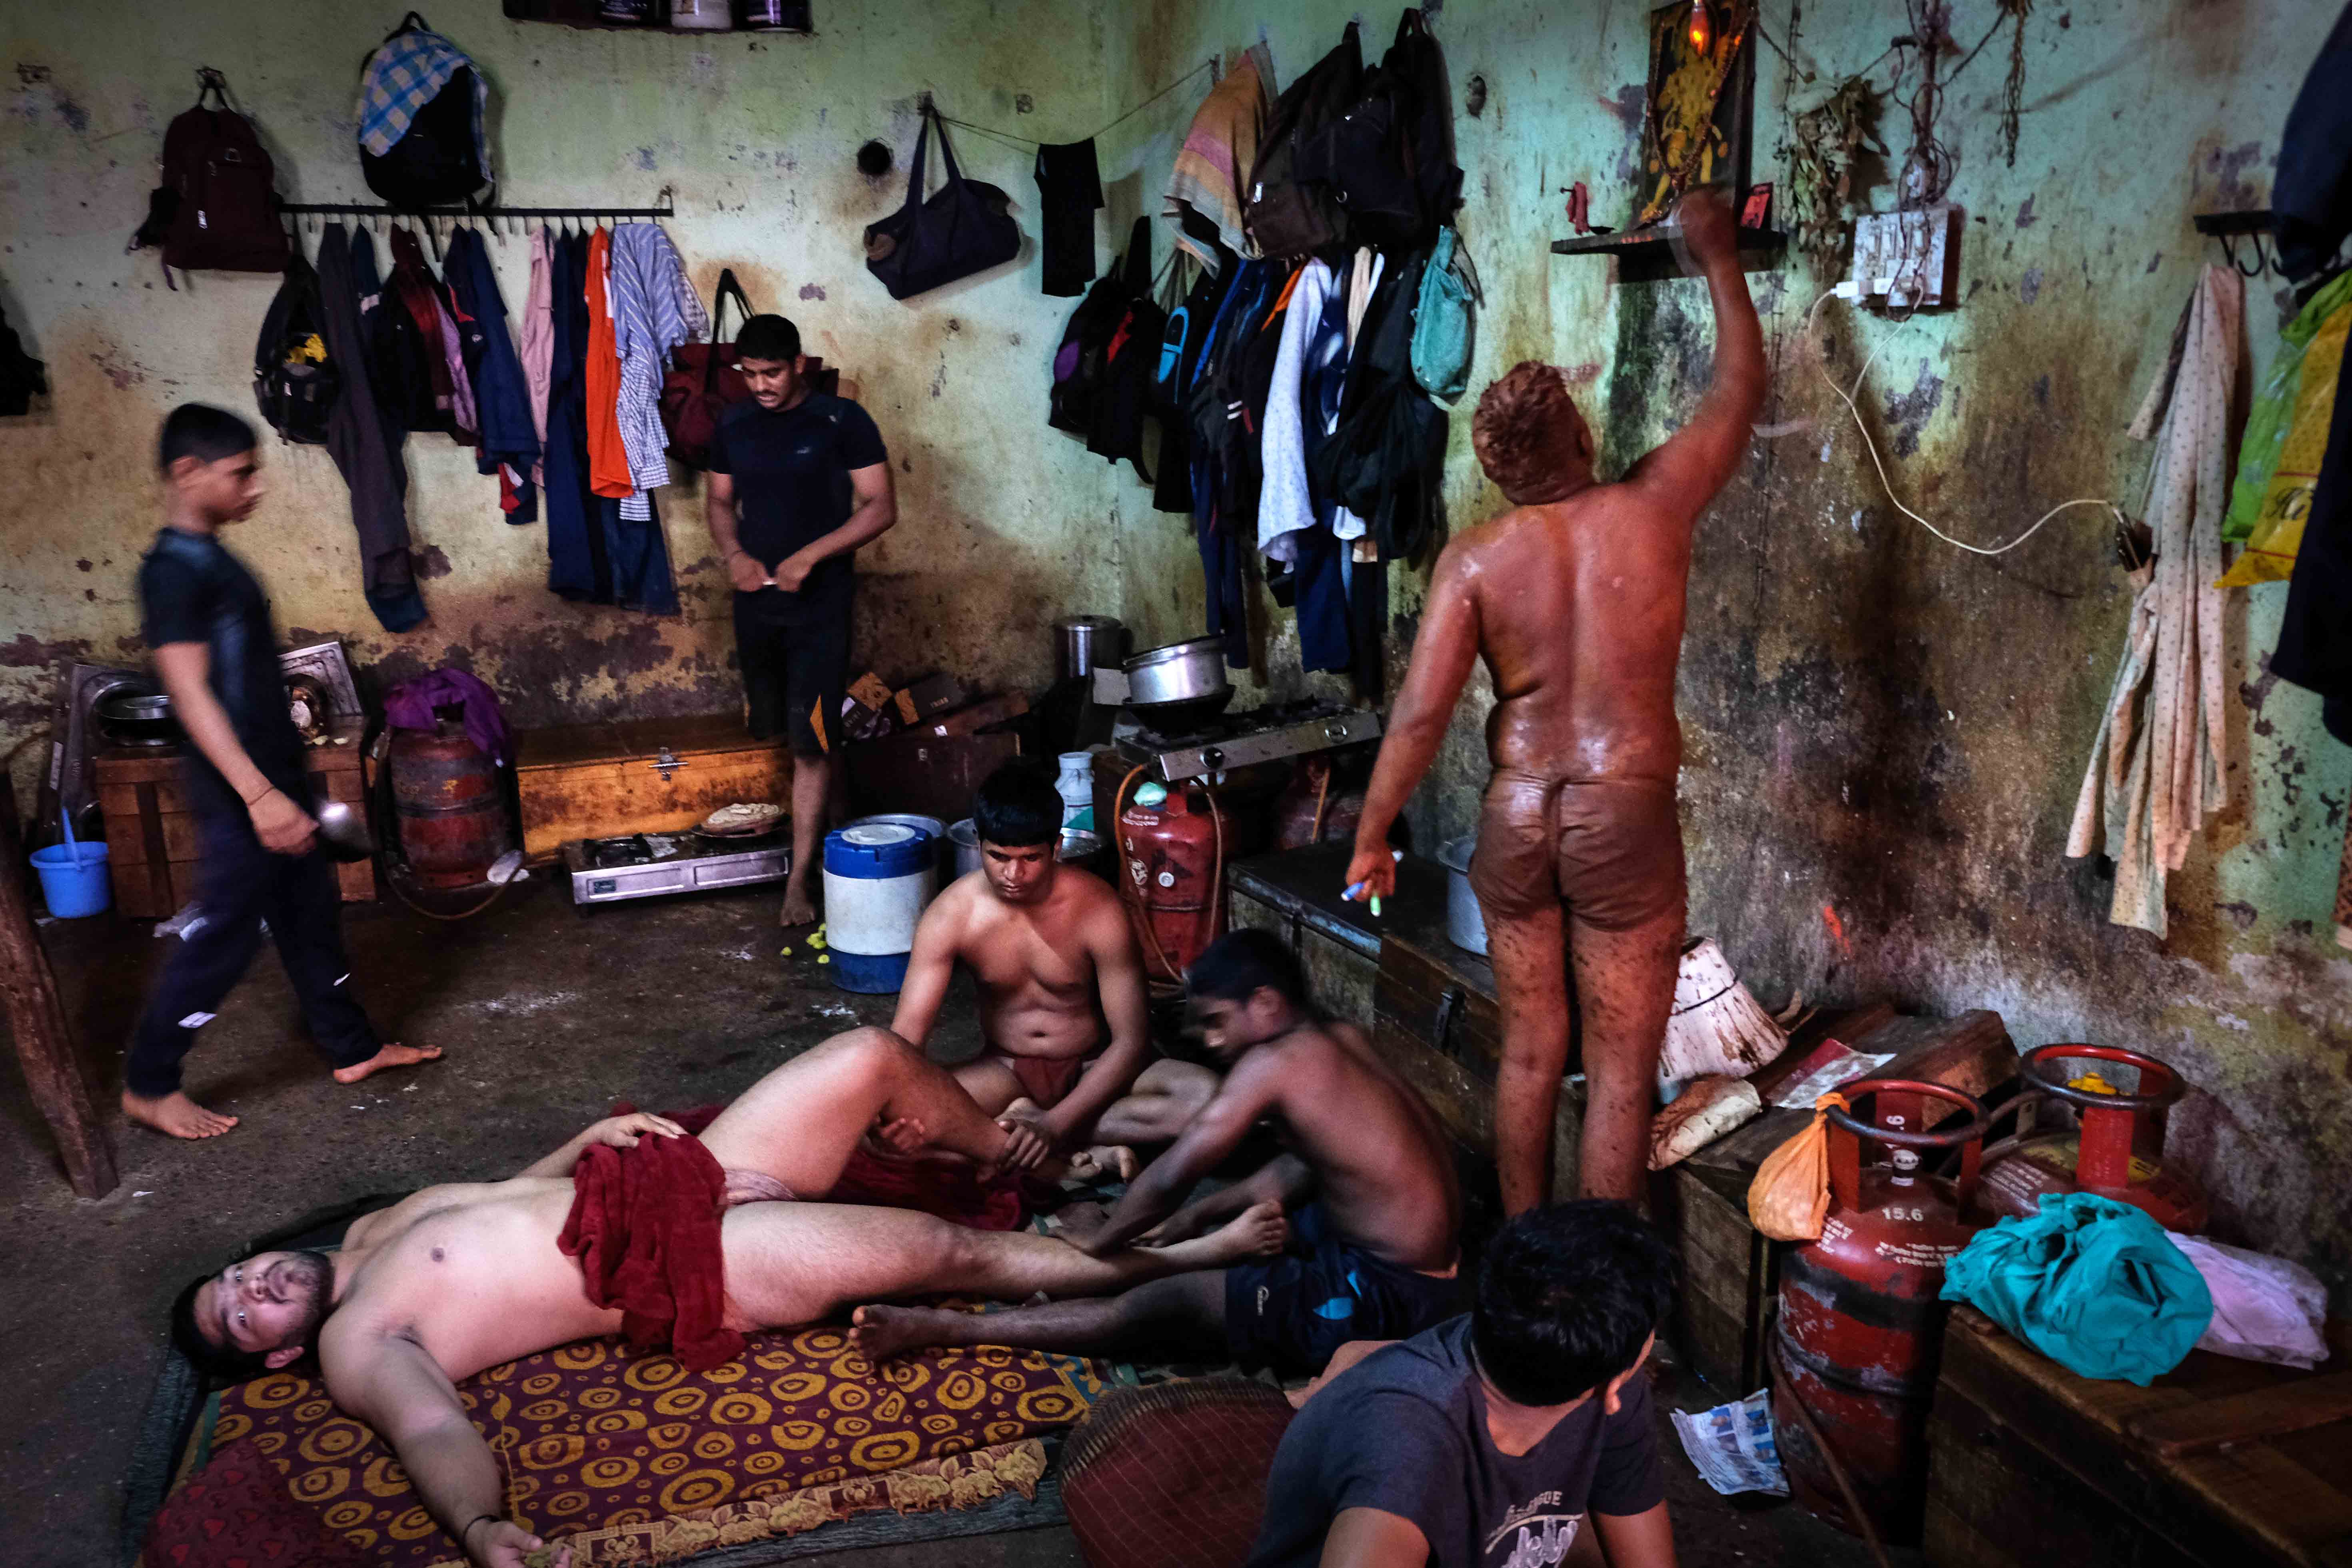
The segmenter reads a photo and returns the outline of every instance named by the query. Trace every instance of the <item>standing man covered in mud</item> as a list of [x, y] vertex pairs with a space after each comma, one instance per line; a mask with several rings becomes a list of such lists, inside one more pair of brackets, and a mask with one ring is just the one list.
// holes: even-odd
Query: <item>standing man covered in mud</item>
[[1436, 753], [1475, 657], [1485, 658], [1497, 699], [1486, 724], [1492, 771], [1470, 875], [1487, 925], [1506, 1029], [1494, 1119], [1504, 1207], [1514, 1215], [1548, 1200], [1552, 1121], [1569, 1046], [1568, 964], [1573, 959], [1589, 1096], [1581, 1145], [1580, 1192], [1631, 1202], [1642, 1197], [1655, 1066], [1673, 998], [1685, 915], [1685, 866], [1675, 805], [1681, 739], [1674, 696], [1695, 523], [1738, 465], [1767, 383], [1760, 329], [1738, 264], [1733, 213], [1719, 193], [1695, 192], [1676, 209], [1684, 237], [1707, 279], [1717, 332], [1713, 384], [1686, 424], [1612, 484], [1596, 480], [1593, 439], [1557, 368], [1526, 361], [1487, 389], [1476, 413], [1473, 441], [1482, 465], [1515, 508], [1453, 540], [1439, 558], [1412, 656], [1371, 780], [1347, 881], [1370, 896], [1394, 891], [1388, 831]]

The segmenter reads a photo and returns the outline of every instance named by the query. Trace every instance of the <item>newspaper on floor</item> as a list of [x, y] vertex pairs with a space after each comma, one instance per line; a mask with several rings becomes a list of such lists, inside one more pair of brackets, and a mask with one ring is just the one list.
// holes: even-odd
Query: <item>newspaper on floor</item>
[[1778, 1455], [1769, 1388], [1740, 1400], [1696, 1414], [1669, 1412], [1684, 1449], [1700, 1476], [1718, 1493], [1759, 1492], [1786, 1497], [1790, 1490]]

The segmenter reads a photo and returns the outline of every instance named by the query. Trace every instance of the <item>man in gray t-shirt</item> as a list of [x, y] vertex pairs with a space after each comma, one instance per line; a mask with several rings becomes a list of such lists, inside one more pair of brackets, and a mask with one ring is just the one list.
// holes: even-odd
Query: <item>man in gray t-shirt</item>
[[1658, 1234], [1625, 1206], [1593, 1199], [1522, 1212], [1498, 1231], [1481, 1267], [1474, 1312], [1371, 1353], [1318, 1389], [1286, 1431], [1276, 1455], [1250, 1568], [1552, 1568], [1569, 1559], [1589, 1519], [1613, 1568], [1675, 1568], [1644, 1361], [1673, 1292], [1674, 1260]]

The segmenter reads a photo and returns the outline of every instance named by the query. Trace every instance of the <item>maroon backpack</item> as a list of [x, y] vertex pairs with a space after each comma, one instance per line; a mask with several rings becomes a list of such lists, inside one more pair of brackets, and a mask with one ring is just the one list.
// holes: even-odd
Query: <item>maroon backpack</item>
[[[289, 245], [280, 223], [272, 162], [248, 120], [229, 109], [224, 83], [212, 75], [200, 91], [197, 105], [174, 119], [167, 129], [163, 153], [163, 188], [172, 208], [163, 237], [163, 261], [166, 267], [277, 273], [285, 268]], [[205, 108], [206, 95], [218, 94], [220, 108]]]

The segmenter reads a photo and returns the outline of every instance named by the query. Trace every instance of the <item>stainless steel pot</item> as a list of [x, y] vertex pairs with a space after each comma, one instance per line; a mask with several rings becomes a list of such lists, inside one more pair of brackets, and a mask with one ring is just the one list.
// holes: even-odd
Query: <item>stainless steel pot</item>
[[1129, 680], [1130, 707], [1146, 712], [1179, 704], [1201, 705], [1215, 699], [1220, 708], [1231, 695], [1222, 637], [1213, 635], [1191, 639], [1145, 652], [1127, 660], [1123, 667]]
[[1056, 675], [1058, 680], [1090, 677], [1096, 666], [1118, 665], [1126, 656], [1128, 631], [1117, 617], [1086, 614], [1062, 618], [1054, 623]]
[[1453, 839], [1441, 845], [1436, 858], [1448, 871], [1446, 936], [1455, 946], [1482, 956], [1488, 952], [1488, 941], [1482, 914], [1468, 878], [1468, 869], [1476, 847], [1476, 835], [1473, 833]]
[[182, 737], [167, 694], [121, 693], [108, 695], [96, 707], [95, 714], [102, 730], [109, 739], [123, 743], [154, 745], [174, 743]]

